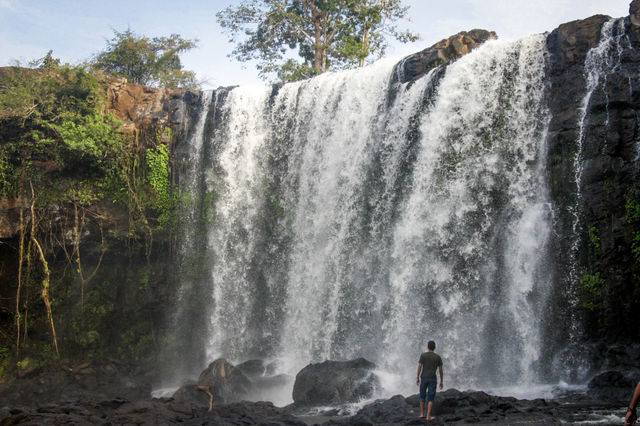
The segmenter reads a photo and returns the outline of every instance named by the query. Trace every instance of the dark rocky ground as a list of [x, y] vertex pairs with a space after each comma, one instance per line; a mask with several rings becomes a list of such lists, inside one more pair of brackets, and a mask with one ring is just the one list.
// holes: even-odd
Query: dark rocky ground
[[572, 424], [581, 423], [620, 424], [624, 413], [623, 404], [576, 397], [556, 400], [518, 400], [514, 398], [492, 396], [483, 392], [471, 391], [462, 392], [451, 389], [440, 393], [437, 397], [434, 413], [436, 420], [429, 422], [419, 418], [419, 406], [417, 394], [406, 398], [399, 395], [367, 405], [353, 416], [338, 416], [336, 411], [310, 416], [299, 413], [293, 414], [287, 407], [279, 408], [268, 402], [239, 402], [214, 407], [213, 412], [208, 412], [206, 407], [167, 398], [132, 401], [122, 398], [116, 398], [99, 401], [83, 400], [43, 404], [35, 408], [20, 407], [0, 408], [0, 425], [89, 424], [101, 425], [118, 424], [157, 425], [172, 424], [201, 425], [296, 425], [315, 424], [338, 425], [390, 425], [470, 423], [483, 424]]
[[[419, 417], [419, 403], [417, 395], [406, 397], [399, 395], [367, 404], [353, 415], [347, 416], [338, 409], [327, 411], [311, 411], [309, 406], [301, 407], [294, 404], [280, 408], [269, 402], [236, 402], [214, 406], [213, 412], [207, 412], [207, 398], [149, 398], [152, 375], [114, 363], [98, 366], [89, 364], [70, 368], [31, 372], [8, 383], [0, 383], [0, 426], [18, 424], [31, 425], [62, 424], [85, 425], [116, 425], [125, 424], [148, 425], [182, 424], [191, 425], [290, 425], [323, 424], [332, 425], [423, 424], [428, 423]], [[620, 424], [630, 394], [633, 379], [619, 372], [610, 371], [596, 377], [587, 392], [559, 395], [554, 399], [523, 400], [510, 397], [493, 396], [483, 392], [449, 389], [437, 394], [434, 415], [437, 419], [428, 424], [474, 423], [479, 424]]]

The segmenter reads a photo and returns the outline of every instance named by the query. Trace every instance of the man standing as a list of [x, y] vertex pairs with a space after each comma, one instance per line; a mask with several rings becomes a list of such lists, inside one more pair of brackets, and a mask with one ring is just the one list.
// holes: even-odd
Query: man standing
[[420, 417], [425, 418], [424, 413], [425, 399], [428, 403], [427, 414], [426, 420], [434, 420], [435, 418], [431, 416], [433, 402], [435, 398], [437, 382], [436, 371], [439, 367], [440, 383], [440, 389], [443, 389], [443, 366], [441, 357], [434, 352], [436, 345], [434, 341], [428, 341], [428, 352], [422, 353], [420, 357], [417, 371], [416, 384], [420, 386]]
[[633, 395], [629, 406], [627, 412], [625, 419], [625, 425], [633, 425], [637, 422], [636, 408], [638, 403], [640, 399], [640, 382], [638, 382]]

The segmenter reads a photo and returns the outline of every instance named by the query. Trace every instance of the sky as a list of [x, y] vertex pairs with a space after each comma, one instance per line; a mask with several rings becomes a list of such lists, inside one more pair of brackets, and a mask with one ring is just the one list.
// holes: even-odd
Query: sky
[[[113, 37], [113, 30], [123, 31], [129, 28], [137, 34], [151, 37], [164, 36], [176, 33], [187, 39], [199, 39], [198, 47], [182, 55], [183, 68], [195, 71], [204, 88], [234, 85], [262, 84], [253, 63], [240, 63], [227, 56], [234, 49], [216, 21], [216, 13], [230, 5], [239, 4], [238, 0], [0, 0], [0, 66], [13, 65], [16, 60], [23, 62], [44, 57], [49, 50], [53, 50], [53, 56], [71, 64], [83, 62], [106, 47], [106, 41]], [[410, 21], [399, 22], [400, 29], [408, 29], [421, 35], [420, 41], [410, 44], [392, 43], [386, 56], [404, 56], [421, 50], [444, 38], [464, 30], [479, 28], [496, 31], [500, 38], [516, 38], [552, 30], [562, 23], [599, 14], [619, 17], [628, 15], [629, 0], [404, 0], [404, 4], [410, 7], [408, 14]]]

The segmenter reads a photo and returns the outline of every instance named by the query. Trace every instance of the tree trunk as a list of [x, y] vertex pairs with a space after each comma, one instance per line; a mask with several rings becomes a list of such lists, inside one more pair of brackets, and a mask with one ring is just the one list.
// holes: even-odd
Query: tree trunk
[[311, 16], [314, 29], [314, 56], [313, 69], [318, 73], [324, 72], [326, 68], [326, 59], [323, 58], [326, 56], [322, 38], [322, 14], [315, 5], [315, 1], [310, 1], [311, 9]]
[[50, 281], [50, 273], [44, 252], [35, 235], [35, 195], [32, 184], [30, 183], [32, 196], [31, 211], [31, 239], [38, 252], [43, 267], [44, 277], [42, 282], [43, 286], [41, 294], [43, 300], [45, 304], [46, 310], [52, 333], [53, 343], [57, 357], [59, 358], [59, 352], [56, 334], [49, 295]]
[[[22, 207], [20, 205], [20, 211], [19, 222], [20, 230], [19, 253], [18, 278], [16, 296], [16, 324], [17, 328], [16, 347], [16, 357], [19, 358], [20, 348], [21, 322], [20, 299], [22, 288], [22, 276], [24, 253], [24, 215]], [[21, 196], [22, 198], [22, 191]]]
[[16, 325], [17, 329], [16, 346], [16, 357], [19, 358], [20, 346], [21, 324], [22, 318], [20, 308], [20, 303], [22, 287], [22, 275], [24, 259], [24, 244], [25, 240], [24, 217], [24, 213], [22, 203], [24, 199], [24, 185], [25, 169], [24, 162], [21, 169], [21, 173], [19, 187], [20, 211], [19, 220], [20, 233], [19, 250], [19, 257], [16, 298]]
[[366, 20], [363, 26], [363, 31], [361, 39], [361, 51], [363, 55], [359, 61], [359, 67], [364, 67], [366, 64], [366, 58], [368, 55], [370, 39], [370, 30], [367, 25]]

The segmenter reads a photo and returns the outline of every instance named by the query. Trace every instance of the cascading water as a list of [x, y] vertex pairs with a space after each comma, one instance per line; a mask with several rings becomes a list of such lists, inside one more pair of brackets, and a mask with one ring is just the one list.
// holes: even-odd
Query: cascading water
[[432, 338], [446, 361], [446, 381], [450, 386], [486, 387], [535, 381], [541, 341], [541, 321], [551, 279], [547, 268], [550, 209], [544, 175], [545, 142], [548, 117], [544, 100], [545, 37], [541, 35], [515, 41], [491, 41], [446, 68], [439, 67], [412, 83], [397, 84], [392, 61], [382, 61], [363, 69], [333, 74], [275, 88], [235, 87], [214, 102], [204, 99], [200, 125], [201, 142], [190, 139], [188, 151], [207, 150], [207, 154], [190, 156], [208, 159], [197, 166], [181, 168], [180, 187], [202, 201], [197, 214], [208, 217], [202, 252], [207, 270], [197, 287], [207, 289], [212, 303], [202, 303], [208, 323], [204, 340], [207, 362], [222, 356], [235, 363], [254, 358], [277, 361], [275, 369], [293, 376], [309, 362], [362, 356], [377, 363], [386, 393], [415, 393], [412, 378], [420, 352]]
[[[581, 202], [581, 194], [583, 163], [583, 147], [590, 103], [595, 90], [599, 87], [607, 97], [607, 76], [615, 72], [620, 65], [621, 55], [625, 48], [631, 47], [624, 28], [625, 22], [623, 18], [608, 20], [602, 27], [600, 40], [597, 46], [590, 50], [585, 61], [586, 91], [580, 110], [579, 125], [578, 147], [574, 165], [575, 173], [577, 205]], [[574, 214], [576, 218], [574, 225], [574, 234], [578, 236], [579, 215], [577, 206]], [[605, 125], [609, 126], [609, 115], [607, 110], [607, 119]], [[578, 241], [575, 241], [573, 250], [577, 250]]]
[[545, 268], [545, 246], [549, 230], [548, 220], [549, 210], [543, 178], [544, 141], [547, 119], [542, 100], [544, 89], [544, 37], [534, 37], [518, 42], [492, 42], [450, 66], [438, 89], [434, 106], [423, 119], [421, 127], [421, 148], [413, 176], [412, 191], [395, 230], [390, 281], [394, 295], [391, 326], [385, 331], [387, 350], [396, 356], [392, 365], [406, 365], [423, 346], [426, 335], [441, 342], [442, 353], [447, 353], [453, 382], [458, 385], [506, 384], [533, 378], [529, 369], [536, 358], [540, 342], [538, 321], [549, 281]]

